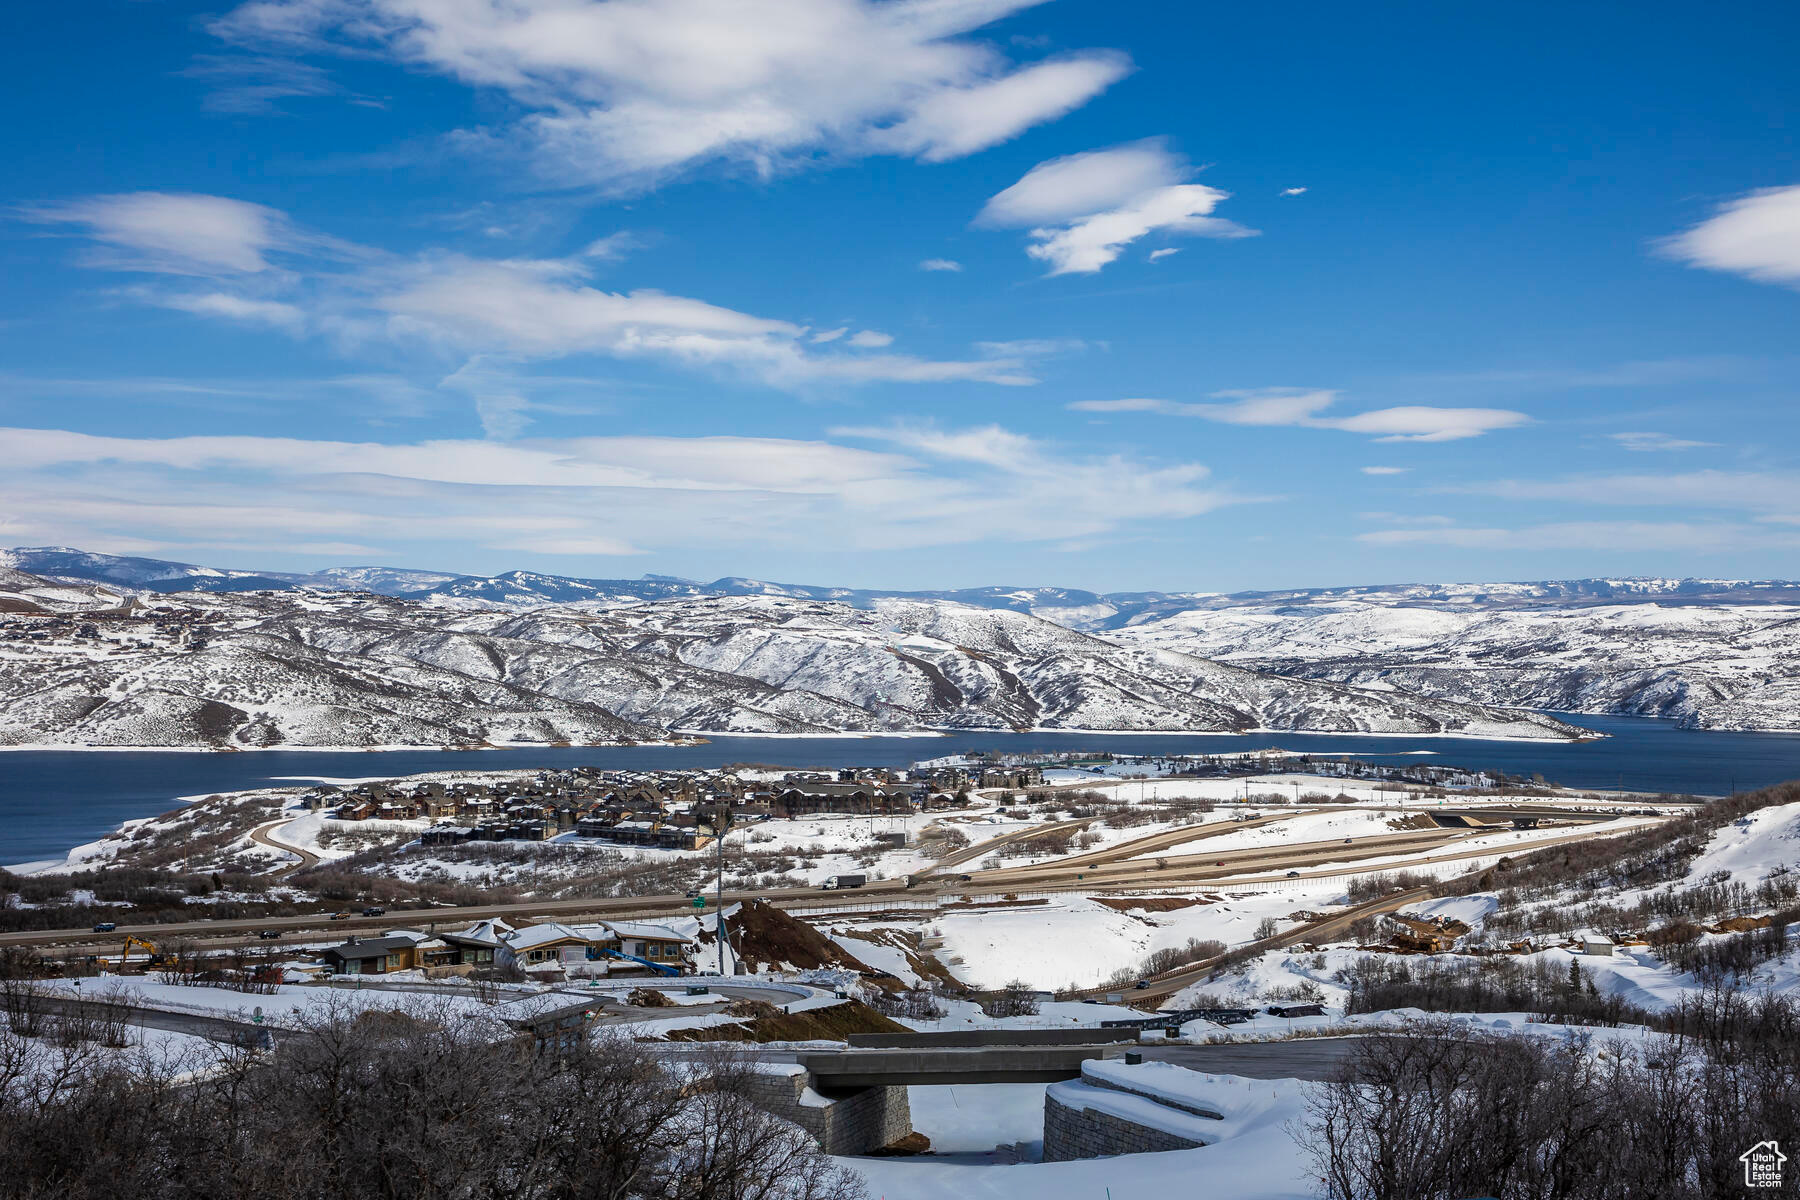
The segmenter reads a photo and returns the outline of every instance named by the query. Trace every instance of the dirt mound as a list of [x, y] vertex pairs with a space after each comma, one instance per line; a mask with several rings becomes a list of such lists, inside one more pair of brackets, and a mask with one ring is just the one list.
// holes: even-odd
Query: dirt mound
[[627, 998], [627, 1003], [634, 1006], [645, 1007], [676, 1007], [675, 1002], [663, 992], [655, 989], [647, 988], [636, 988], [630, 992]]
[[913, 1130], [905, 1136], [886, 1146], [868, 1152], [868, 1157], [891, 1157], [910, 1156], [929, 1153], [931, 1146], [929, 1138], [925, 1135]]
[[1120, 912], [1140, 911], [1149, 912], [1168, 912], [1188, 907], [1207, 904], [1212, 902], [1200, 897], [1155, 897], [1111, 898], [1095, 896], [1094, 901]]
[[[835, 941], [855, 940], [898, 949], [905, 957], [908, 971], [919, 978], [934, 981], [952, 994], [965, 989], [931, 950], [925, 948], [923, 936], [917, 930], [883, 927], [863, 930], [833, 927], [832, 936]], [[906, 989], [905, 981], [890, 975], [878, 975], [866, 980], [875, 986], [893, 990]]]
[[762, 1019], [781, 1015], [782, 1010], [771, 1002], [749, 998], [739, 998], [731, 1001], [724, 1010], [725, 1014], [734, 1017], [757, 1019]]
[[854, 1033], [911, 1033], [907, 1027], [881, 1015], [860, 1002], [852, 1000], [830, 1006], [797, 1013], [779, 1013], [744, 1022], [669, 1031], [667, 1039], [678, 1041], [734, 1041], [757, 1042], [824, 1040], [841, 1041]]
[[748, 970], [757, 971], [765, 968], [802, 970], [833, 968], [878, 974], [812, 927], [761, 900], [752, 900], [743, 904], [738, 913], [726, 919], [727, 935], [736, 957]]

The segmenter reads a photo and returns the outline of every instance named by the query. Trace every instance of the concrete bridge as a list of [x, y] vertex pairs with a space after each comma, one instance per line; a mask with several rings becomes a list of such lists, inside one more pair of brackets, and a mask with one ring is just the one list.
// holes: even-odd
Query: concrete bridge
[[821, 1094], [871, 1087], [898, 1087], [931, 1085], [1053, 1082], [1078, 1077], [1085, 1061], [1114, 1057], [1123, 1054], [1124, 1042], [1106, 1044], [901, 1047], [794, 1052], [793, 1061], [804, 1068]]

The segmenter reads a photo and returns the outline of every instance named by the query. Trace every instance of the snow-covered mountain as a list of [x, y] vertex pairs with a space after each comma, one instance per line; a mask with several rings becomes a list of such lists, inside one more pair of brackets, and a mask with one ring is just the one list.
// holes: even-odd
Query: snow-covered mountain
[[772, 598], [832, 603], [875, 613], [893, 602], [948, 604], [1027, 615], [1134, 647], [1168, 649], [1278, 675], [1403, 690], [1446, 699], [1515, 707], [1665, 716], [1699, 728], [1800, 729], [1800, 584], [1786, 581], [1657, 578], [1354, 587], [1247, 593], [1101, 593], [1049, 587], [997, 587], [911, 592], [784, 584], [728, 576], [708, 583], [658, 576], [629, 580], [584, 579], [518, 571], [490, 577], [379, 567], [337, 568], [308, 575], [221, 569], [55, 548], [0, 550], [0, 564], [80, 587], [100, 586], [120, 592], [358, 590], [428, 603], [454, 612], [580, 610], [592, 615], [686, 600]]
[[881, 600], [869, 606], [777, 596], [681, 598], [608, 609], [465, 607], [364, 593], [287, 590], [229, 594], [194, 592], [136, 598], [129, 614], [95, 598], [97, 615], [0, 617], [0, 744], [260, 746], [611, 742], [663, 738], [670, 731], [759, 733], [888, 732], [946, 729], [1238, 730], [1259, 728], [1560, 738], [1580, 731], [1541, 715], [1255, 672], [1148, 645], [1121, 646], [1026, 614], [937, 601]]
[[1695, 728], [1766, 730], [1800, 729], [1800, 602], [1680, 601], [1666, 593], [1656, 602], [1491, 607], [1460, 602], [1424, 603], [1391, 595], [1194, 609], [1142, 620], [1108, 634], [1126, 644], [1167, 648], [1284, 675], [1398, 689], [1470, 701], [1562, 711], [1658, 716]]

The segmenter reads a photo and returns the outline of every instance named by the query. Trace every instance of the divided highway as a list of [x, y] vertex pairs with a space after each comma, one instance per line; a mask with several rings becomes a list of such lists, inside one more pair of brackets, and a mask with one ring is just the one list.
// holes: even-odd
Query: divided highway
[[[1292, 870], [1302, 878], [1340, 875], [1356, 871], [1389, 871], [1505, 853], [1491, 846], [1427, 858], [1426, 854], [1497, 830], [1462, 828], [1407, 830], [1381, 835], [1249, 848], [1169, 858], [1165, 867], [1137, 856], [1306, 814], [1298, 811], [1244, 822], [1220, 822], [1157, 833], [1071, 858], [970, 873], [967, 881], [945, 877], [963, 851], [940, 863], [937, 872], [908, 879], [873, 880], [857, 891], [830, 895], [848, 905], [949, 895], [979, 898], [1025, 891], [1061, 890], [1087, 892], [1174, 888], [1215, 889], [1280, 881]], [[385, 915], [331, 920], [328, 914], [123, 926], [102, 936], [87, 928], [0, 933], [0, 945], [99, 953], [118, 947], [128, 934], [156, 941], [195, 941], [209, 948], [272, 944], [255, 936], [260, 930], [279, 930], [282, 943], [406, 927], [458, 928], [495, 916], [512, 921], [623, 919], [692, 914], [692, 901], [684, 896], [665, 895], [608, 899], [588, 898], [393, 910]], [[1521, 842], [1518, 853], [1602, 834], [1611, 814], [1534, 807], [1530, 810], [1431, 810], [1446, 815], [1477, 814], [1504, 820], [1518, 814], [1584, 825], [1579, 831]], [[819, 901], [828, 895], [813, 887], [726, 892], [726, 904], [758, 899], [780, 906]], [[978, 858], [1007, 842], [1085, 827], [1085, 819], [1032, 827], [969, 848]], [[1302, 928], [1293, 940], [1318, 940], [1326, 931]]]

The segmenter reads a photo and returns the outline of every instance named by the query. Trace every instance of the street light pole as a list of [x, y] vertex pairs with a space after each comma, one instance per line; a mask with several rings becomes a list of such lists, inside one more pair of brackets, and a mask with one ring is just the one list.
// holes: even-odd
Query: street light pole
[[716, 924], [718, 973], [722, 978], [725, 974], [724, 967], [725, 932], [723, 909], [723, 879], [725, 835], [730, 823], [729, 801], [720, 801], [715, 806], [714, 823], [717, 852], [716, 903]]

